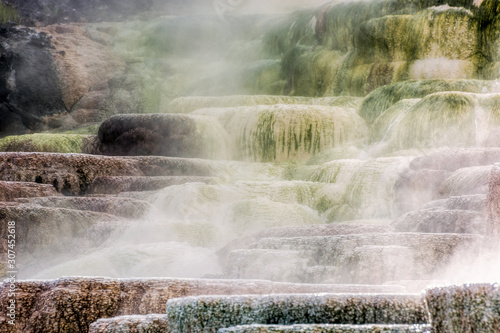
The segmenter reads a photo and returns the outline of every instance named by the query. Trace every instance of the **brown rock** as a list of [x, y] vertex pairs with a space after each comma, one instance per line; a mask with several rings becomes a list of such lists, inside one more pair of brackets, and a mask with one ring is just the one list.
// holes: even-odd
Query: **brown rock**
[[213, 181], [213, 177], [180, 176], [147, 177], [145, 176], [118, 176], [112, 177], [106, 176], [108, 177], [98, 177], [93, 181], [88, 190], [87, 193], [92, 194], [117, 194], [122, 192], [145, 191], [149, 191], [158, 190], [170, 186], [193, 182], [198, 182], [209, 183]]
[[52, 185], [39, 184], [35, 183], [25, 182], [16, 182], [0, 181], [0, 201], [12, 201], [17, 198], [39, 197], [50, 196], [55, 196], [60, 195]]
[[81, 154], [37, 153], [0, 153], [0, 179], [8, 181], [21, 181], [34, 182], [53, 185], [59, 192], [71, 194], [79, 194], [85, 192], [94, 179], [101, 176], [163, 176], [184, 175], [211, 176], [215, 171], [212, 164], [207, 161], [160, 157], [117, 157], [97, 156]]
[[18, 202], [35, 204], [44, 207], [64, 208], [78, 210], [90, 211], [115, 215], [130, 218], [138, 218], [143, 216], [150, 210], [150, 204], [144, 201], [130, 198], [118, 197], [68, 197], [61, 196], [57, 197], [34, 198], [24, 199], [17, 199]]
[[101, 44], [91, 40], [85, 30], [81, 26], [70, 24], [56, 24], [39, 29], [50, 35], [53, 47], [52, 52], [56, 67], [59, 74], [59, 79], [63, 94], [63, 101], [67, 110], [71, 110], [76, 103], [95, 86], [107, 81], [125, 68], [125, 63], [116, 55], [112, 53], [110, 49], [106, 48]]
[[[0, 207], [0, 262], [6, 262], [7, 248], [9, 231], [7, 222], [15, 221], [15, 239], [16, 263], [19, 267], [23, 266], [37, 267], [41, 265], [49, 265], [54, 253], [70, 255], [77, 253], [86, 248], [99, 246], [122, 219], [115, 216], [101, 213], [60, 208], [56, 208], [25, 205], [12, 206]], [[5, 275], [5, 271], [0, 271], [0, 276]], [[23, 273], [30, 274], [25, 269]]]

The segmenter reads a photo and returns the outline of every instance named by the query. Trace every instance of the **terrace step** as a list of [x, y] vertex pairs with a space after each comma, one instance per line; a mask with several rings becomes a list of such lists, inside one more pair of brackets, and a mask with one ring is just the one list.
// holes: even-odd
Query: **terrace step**
[[415, 294], [285, 294], [278, 295], [211, 296], [201, 296], [170, 299], [167, 303], [167, 313], [170, 330], [177, 333], [216, 333], [220, 329], [239, 325], [258, 324], [272, 325], [315, 324], [350, 324], [354, 325], [371, 324], [428, 324], [427, 312], [421, 295]]
[[305, 324], [300, 324], [298, 325], [242, 325], [234, 327], [219, 329], [217, 333], [290, 333], [344, 333], [425, 333], [430, 332], [430, 325], [353, 325], [331, 324], [313, 324], [309, 325]]

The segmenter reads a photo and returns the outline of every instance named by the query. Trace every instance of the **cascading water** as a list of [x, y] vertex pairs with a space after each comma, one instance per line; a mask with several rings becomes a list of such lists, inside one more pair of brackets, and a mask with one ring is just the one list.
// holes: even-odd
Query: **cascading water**
[[[463, 304], [436, 288], [426, 294], [428, 308], [436, 317], [429, 318], [420, 295], [425, 288], [463, 283], [496, 283], [500, 280], [498, 239], [500, 212], [498, 205], [500, 98], [496, 78], [500, 76], [497, 31], [500, 20], [497, 0], [429, 2], [387, 0], [330, 2], [318, 7], [297, 0], [298, 11], [282, 14], [278, 4], [266, 15], [257, 2], [215, 1], [219, 15], [163, 15], [145, 12], [126, 21], [49, 25], [38, 29], [51, 34], [53, 65], [63, 88], [61, 100], [67, 111], [39, 116], [41, 125], [11, 120], [14, 135], [0, 139], [0, 240], [6, 244], [16, 222], [16, 277], [19, 289], [17, 329], [22, 332], [113, 332], [142, 324], [170, 332], [223, 332], [231, 326], [253, 324], [264, 326], [234, 328], [237, 332], [325, 332], [386, 331], [395, 332], [428, 332], [430, 323], [437, 331], [494, 332], [499, 328], [500, 304], [496, 285], [471, 287], [487, 309], [471, 306], [469, 326], [456, 329], [456, 316]], [[0, 245], [0, 276], [9, 277], [9, 246]], [[14, 68], [4, 75], [10, 90], [24, 85]], [[5, 309], [0, 308], [0, 331], [15, 332]], [[99, 318], [164, 312], [168, 300], [166, 317], [125, 317], [107, 321]], [[32, 35], [29, 43], [13, 42], [10, 49], [36, 46]], [[8, 281], [0, 287], [0, 299], [8, 301]], [[25, 101], [11, 91], [12, 109]], [[78, 307], [74, 319], [62, 309]], [[257, 294], [253, 296], [196, 296], [205, 295]], [[126, 280], [94, 279], [95, 275]], [[435, 304], [448, 304], [448, 313]], [[38, 304], [48, 304], [49, 310], [41, 310]], [[259, 14], [244, 15], [245, 9]], [[23, 133], [46, 130], [51, 133]]]

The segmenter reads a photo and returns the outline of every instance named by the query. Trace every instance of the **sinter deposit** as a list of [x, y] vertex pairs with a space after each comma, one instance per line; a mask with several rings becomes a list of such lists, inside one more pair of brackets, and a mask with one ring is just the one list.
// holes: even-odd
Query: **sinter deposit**
[[499, 291], [500, 267], [500, 0], [408, 0], [325, 1], [286, 0], [167, 0], [80, 1], [76, 0], [1, 0], [0, 5], [0, 273], [0, 332], [88, 332], [97, 333], [138, 332], [200, 333], [327, 332], [499, 332], [500, 325]]

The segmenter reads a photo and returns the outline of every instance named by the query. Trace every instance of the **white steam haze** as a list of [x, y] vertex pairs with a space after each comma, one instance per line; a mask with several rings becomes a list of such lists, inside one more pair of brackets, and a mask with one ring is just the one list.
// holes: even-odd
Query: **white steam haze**
[[[425, 113], [425, 102], [432, 98], [439, 99], [445, 92], [414, 100], [404, 99], [390, 108], [386, 116], [377, 118], [375, 124], [383, 129], [379, 138], [368, 144], [368, 127], [355, 111], [360, 107], [334, 106], [326, 104], [316, 108], [305, 104], [280, 102], [270, 111], [268, 106], [242, 105], [199, 106], [191, 115], [195, 115], [207, 149], [212, 155], [215, 178], [207, 183], [198, 182], [171, 186], [157, 191], [120, 194], [144, 201], [152, 208], [143, 218], [116, 221], [91, 227], [87, 234], [108, 234], [103, 244], [86, 247], [85, 241], [75, 240], [74, 253], [48, 253], [52, 261], [20, 272], [20, 278], [56, 278], [65, 275], [124, 277], [222, 277], [224, 273], [217, 252], [236, 239], [273, 227], [296, 226], [304, 227], [332, 222], [348, 222], [363, 220], [365, 224], [379, 224], [396, 217], [397, 206], [416, 198], [415, 209], [421, 208], [423, 202], [440, 199], [436, 193], [446, 190], [430, 183], [422, 193], [403, 192], [397, 194], [394, 189], [400, 176], [410, 165], [415, 156], [444, 150], [448, 143], [460, 140], [466, 131], [461, 127], [448, 129], [437, 128], [432, 137], [424, 131], [435, 122], [434, 114], [429, 115], [428, 123], [415, 121], [409, 111]], [[198, 25], [180, 47], [192, 53], [187, 56], [174, 50], [163, 65], [175, 72], [158, 85], [166, 105], [178, 95], [201, 91], [207, 95], [237, 95], [232, 91], [216, 91], [219, 75], [226, 72], [233, 74], [220, 79], [227, 87], [241, 77], [234, 69], [244, 65], [247, 59], [264, 62], [269, 59], [259, 59], [262, 39], [241, 42], [233, 48], [230, 40], [223, 40], [217, 31], [227, 32], [221, 18], [214, 26], [209, 19], [204, 27], [217, 27], [207, 33], [207, 41], [193, 35], [201, 34]], [[500, 280], [500, 250], [488, 251], [476, 243], [471, 248], [458, 252], [445, 267], [439, 267], [428, 277], [446, 283], [496, 282]], [[315, 8], [324, 4], [325, 0], [208, 0], [190, 2], [188, 9], [179, 11], [186, 20], [193, 19], [189, 14], [221, 15], [225, 15], [268, 14], [281, 14], [304, 8]], [[500, 95], [500, 84], [495, 80], [480, 93], [455, 93], [471, 101], [464, 114], [468, 115], [466, 129], [472, 129], [470, 146], [481, 147], [494, 127], [485, 100]], [[474, 74], [468, 61], [446, 58], [438, 55], [413, 61], [408, 72], [409, 79], [467, 79]], [[289, 161], [291, 146], [289, 137], [300, 138], [312, 121], [332, 137], [339, 136], [332, 144], [316, 133], [326, 145], [319, 150], [334, 154], [336, 149], [353, 150], [349, 154], [320, 165], [305, 163], [318, 152], [305, 149], [296, 138], [294, 152], [301, 162]], [[267, 116], [280, 114], [266, 129], [276, 131], [277, 148], [271, 162], [264, 156], [251, 156], [261, 152], [246, 140], [263, 127], [261, 120]], [[453, 184], [448, 191], [464, 191], [471, 181], [484, 178], [485, 167], [448, 172], [446, 176]], [[120, 42], [133, 55], [135, 44], [126, 44], [140, 33], [135, 30], [142, 23], [133, 22], [131, 31], [121, 31], [123, 37], [114, 46], [118, 49]], [[434, 140], [440, 145], [416, 146], [405, 130], [421, 128], [428, 143]], [[324, 119], [333, 109], [339, 118], [327, 123]], [[172, 28], [177, 23], [185, 29], [191, 26], [181, 19], [166, 27]], [[161, 80], [153, 72], [150, 84]], [[258, 43], [256, 56], [249, 52]], [[198, 80], [192, 85], [187, 84], [193, 76]], [[145, 58], [157, 60], [144, 50]], [[253, 161], [259, 163], [233, 162], [228, 160]], [[300, 122], [308, 115], [306, 126]], [[268, 133], [263, 141], [275, 133]], [[448, 117], [442, 121], [447, 126]], [[160, 112], [169, 111], [165, 106]], [[300, 115], [293, 119], [293, 112]]]

